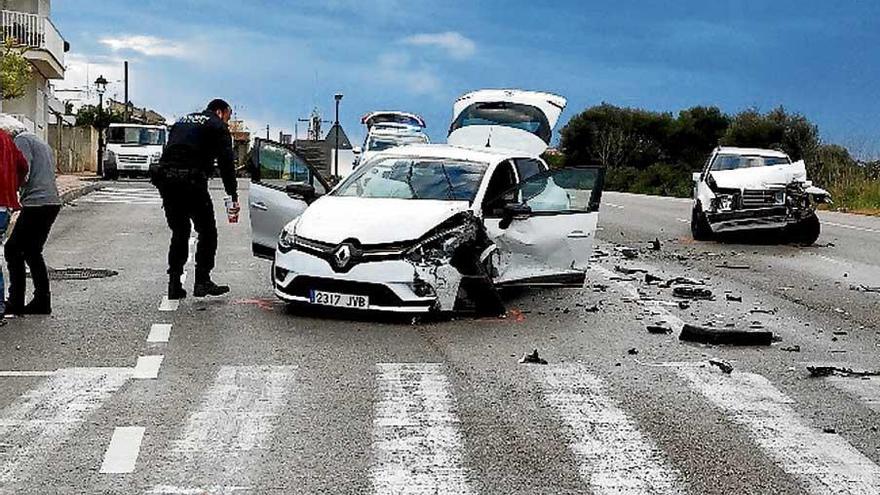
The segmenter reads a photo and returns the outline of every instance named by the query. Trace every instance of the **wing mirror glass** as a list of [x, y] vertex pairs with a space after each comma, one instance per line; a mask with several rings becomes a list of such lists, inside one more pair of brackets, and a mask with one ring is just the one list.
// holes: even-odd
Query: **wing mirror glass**
[[701, 174], [700, 172], [696, 172], [692, 174], [692, 178], [693, 182], [697, 183], [700, 182], [701, 178]]
[[532, 209], [527, 204], [521, 203], [509, 203], [504, 206], [501, 220], [499, 224], [500, 228], [504, 229], [508, 228], [514, 219], [527, 219], [532, 212]]
[[285, 185], [285, 191], [289, 196], [301, 198], [307, 202], [312, 201], [316, 196], [316, 192], [313, 185], [301, 183], [294, 183]]
[[359, 146], [355, 146], [352, 150], [355, 155], [360, 155], [362, 152], [362, 148]]

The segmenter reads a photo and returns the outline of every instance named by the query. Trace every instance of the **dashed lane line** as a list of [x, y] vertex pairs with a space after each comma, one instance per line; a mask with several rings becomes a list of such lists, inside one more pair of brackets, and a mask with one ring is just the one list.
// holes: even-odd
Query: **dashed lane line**
[[874, 233], [880, 233], [880, 230], [865, 227], [861, 227], [844, 224], [836, 223], [834, 222], [822, 221], [822, 225], [827, 225], [859, 231], [863, 232]]
[[54, 376], [58, 371], [22, 371], [14, 370], [12, 371], [0, 371], [0, 378], [6, 378], [29, 377], [45, 377]]
[[164, 355], [149, 355], [138, 357], [132, 376], [133, 379], [157, 379], [161, 364], [164, 358]]
[[463, 448], [449, 382], [443, 371], [443, 365], [436, 363], [379, 363], [378, 368], [378, 397], [373, 426], [373, 446], [374, 464], [371, 470], [373, 493], [384, 494], [430, 495], [442, 493], [467, 495], [474, 492], [469, 485], [463, 464]]
[[767, 456], [775, 460], [782, 469], [800, 483], [807, 493], [815, 495], [875, 495], [880, 492], [880, 468], [836, 433], [826, 433], [809, 425], [793, 409], [794, 400], [782, 393], [767, 379], [761, 375], [736, 371], [728, 375], [710, 367], [680, 367], [676, 371], [692, 388], [725, 413], [730, 420], [744, 427]]
[[153, 324], [148, 335], [147, 340], [148, 343], [167, 343], [169, 339], [172, 328], [172, 324]]
[[624, 206], [612, 203], [610, 203], [604, 202], [606, 203], [602, 203], [602, 205], [614, 208], [620, 209], [624, 209]]
[[532, 368], [532, 373], [538, 380], [543, 390], [542, 396], [558, 412], [568, 429], [570, 449], [577, 459], [580, 475], [597, 495], [677, 495], [686, 493], [685, 484], [681, 475], [668, 461], [652, 441], [640, 432], [637, 425], [617, 404], [600, 378], [590, 373], [583, 365], [564, 364]]
[[105, 474], [121, 474], [133, 472], [139, 455], [140, 448], [145, 431], [145, 427], [130, 426], [128, 427], [116, 427], [113, 433], [107, 449], [100, 469], [100, 473]]
[[163, 296], [158, 308], [162, 312], [170, 312], [177, 311], [179, 307], [180, 301], [178, 300], [169, 300], [167, 296]]

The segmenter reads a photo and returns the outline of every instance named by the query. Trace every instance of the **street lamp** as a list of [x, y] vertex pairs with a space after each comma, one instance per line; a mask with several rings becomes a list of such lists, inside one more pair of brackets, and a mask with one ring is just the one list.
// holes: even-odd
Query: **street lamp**
[[103, 130], [104, 126], [103, 111], [103, 98], [108, 82], [101, 74], [94, 82], [99, 98], [97, 125], [99, 132], [98, 154], [97, 173], [98, 177], [103, 177], [103, 167], [104, 147]]
[[339, 135], [340, 131], [339, 124], [339, 108], [340, 102], [343, 98], [343, 94], [339, 93], [334, 94], [335, 104], [335, 150], [334, 154], [335, 174], [336, 177], [339, 178]]

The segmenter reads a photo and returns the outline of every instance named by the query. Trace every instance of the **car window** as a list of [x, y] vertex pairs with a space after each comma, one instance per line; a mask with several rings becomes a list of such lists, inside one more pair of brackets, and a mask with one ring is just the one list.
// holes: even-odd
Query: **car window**
[[340, 185], [333, 194], [339, 196], [373, 198], [425, 199], [440, 200], [456, 200], [473, 201], [487, 167], [487, 163], [450, 160], [433, 158], [390, 157], [370, 161], [361, 166]]
[[516, 193], [513, 189], [517, 182], [515, 174], [510, 162], [505, 161], [497, 166], [492, 175], [487, 186], [482, 207], [482, 210], [486, 216], [493, 217], [497, 217], [501, 215], [506, 204], [512, 203], [517, 201], [517, 197]]
[[166, 133], [165, 129], [134, 127], [110, 127], [107, 131], [107, 142], [113, 144], [151, 145], [165, 145]]
[[367, 144], [366, 151], [374, 151], [372, 152], [382, 151], [391, 148], [411, 144], [426, 144], [428, 141], [426, 136], [421, 135], [414, 135], [410, 136], [376, 136], [370, 137]]
[[512, 190], [522, 203], [530, 207], [533, 213], [573, 213], [597, 211], [601, 196], [602, 182], [602, 169], [595, 167], [573, 167], [554, 170], [535, 175], [521, 182]]
[[786, 157], [775, 157], [755, 155], [718, 154], [715, 158], [710, 169], [716, 171], [720, 171], [762, 167], [780, 165], [786, 165], [791, 163], [790, 159]]
[[260, 142], [259, 147], [259, 181], [267, 185], [283, 188], [289, 183], [303, 183], [313, 185], [317, 194], [326, 194], [326, 189], [320, 181], [316, 180], [307, 164], [297, 155], [292, 151], [284, 146], [268, 142]]
[[478, 125], [495, 125], [515, 128], [527, 131], [541, 138], [544, 142], [549, 144], [552, 130], [546, 115], [538, 108], [530, 105], [507, 102], [484, 102], [473, 104], [464, 109], [452, 124], [450, 128], [450, 133], [462, 127]]

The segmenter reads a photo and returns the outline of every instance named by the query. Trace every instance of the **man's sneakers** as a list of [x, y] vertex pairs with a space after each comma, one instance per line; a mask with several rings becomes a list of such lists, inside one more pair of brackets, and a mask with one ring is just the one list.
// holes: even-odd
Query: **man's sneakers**
[[169, 282], [168, 291], [168, 300], [176, 300], [185, 299], [187, 296], [187, 292], [183, 287], [179, 277], [172, 277]]
[[220, 296], [230, 292], [230, 287], [228, 286], [215, 284], [212, 280], [206, 280], [208, 281], [194, 283], [194, 296], [200, 298], [208, 296]]

